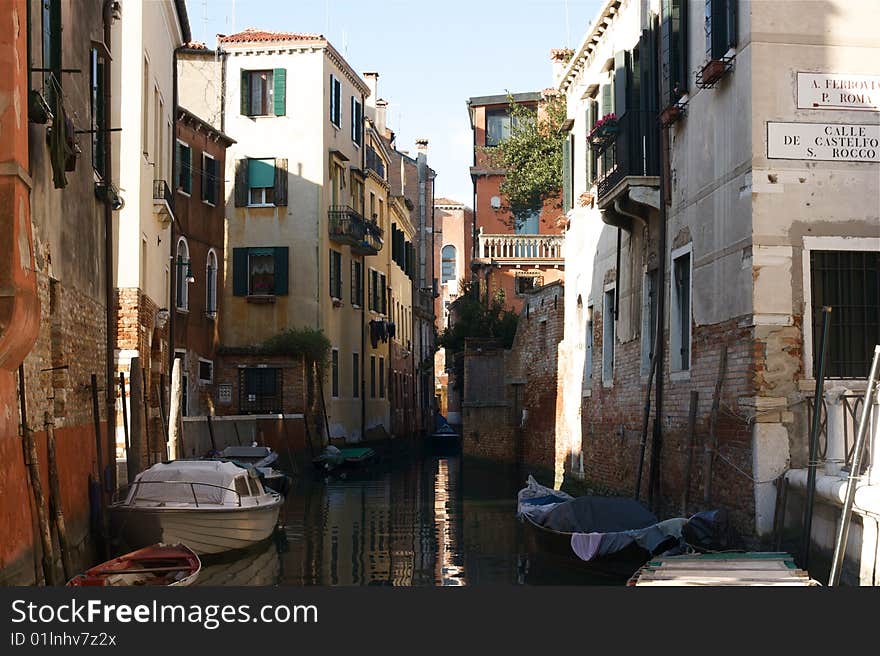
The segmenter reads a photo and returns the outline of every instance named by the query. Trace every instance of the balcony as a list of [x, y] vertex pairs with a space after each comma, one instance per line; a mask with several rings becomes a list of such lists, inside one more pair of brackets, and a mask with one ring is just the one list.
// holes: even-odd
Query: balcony
[[329, 228], [329, 236], [330, 240], [340, 244], [350, 245], [353, 253], [365, 255], [377, 255], [383, 248], [383, 230], [376, 224], [367, 220], [353, 209], [347, 206], [333, 206], [328, 210]]
[[604, 135], [604, 140], [593, 140], [592, 147], [597, 156], [597, 200], [599, 209], [603, 211], [603, 220], [608, 224], [632, 230], [634, 226], [634, 217], [647, 216], [645, 207], [659, 209], [659, 184], [660, 162], [657, 115], [653, 112], [630, 110], [617, 119], [616, 129], [613, 133]]
[[168, 224], [172, 222], [174, 218], [173, 209], [173, 196], [166, 181], [162, 180], [154, 180], [153, 185], [153, 202], [154, 212], [161, 223]]
[[529, 264], [533, 263], [548, 264], [562, 264], [564, 260], [563, 251], [564, 235], [529, 235], [485, 234], [481, 233], [478, 238], [478, 246], [477, 257], [498, 264]]
[[386, 172], [385, 165], [381, 157], [380, 157], [372, 146], [368, 146], [366, 151], [365, 158], [366, 169], [372, 171], [384, 181], [386, 178]]

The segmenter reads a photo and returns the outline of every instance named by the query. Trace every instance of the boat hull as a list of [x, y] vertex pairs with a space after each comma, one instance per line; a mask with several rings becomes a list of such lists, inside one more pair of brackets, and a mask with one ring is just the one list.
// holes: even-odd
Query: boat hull
[[129, 546], [136, 547], [160, 542], [185, 544], [197, 554], [211, 554], [248, 548], [270, 537], [277, 523], [281, 503], [279, 499], [273, 503], [257, 506], [216, 509], [202, 508], [163, 508], [120, 506], [111, 507], [111, 517], [115, 531]]
[[612, 555], [600, 557], [590, 561], [584, 561], [575, 554], [571, 545], [572, 534], [548, 529], [535, 523], [529, 516], [524, 515], [526, 549], [532, 554], [550, 557], [556, 564], [605, 578], [612, 582], [625, 583], [650, 557], [650, 553], [634, 543]]

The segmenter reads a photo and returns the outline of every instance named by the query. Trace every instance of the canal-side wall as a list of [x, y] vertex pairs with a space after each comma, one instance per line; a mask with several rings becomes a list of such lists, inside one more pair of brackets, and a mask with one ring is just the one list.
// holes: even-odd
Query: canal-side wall
[[488, 340], [468, 340], [464, 351], [463, 436], [464, 455], [506, 464], [520, 464], [542, 470], [552, 471], [565, 456], [562, 442], [557, 443], [556, 427], [561, 409], [557, 402], [557, 348], [562, 337], [564, 310], [562, 282], [554, 282], [527, 294], [519, 320], [516, 336], [510, 350], [501, 349], [496, 342]]

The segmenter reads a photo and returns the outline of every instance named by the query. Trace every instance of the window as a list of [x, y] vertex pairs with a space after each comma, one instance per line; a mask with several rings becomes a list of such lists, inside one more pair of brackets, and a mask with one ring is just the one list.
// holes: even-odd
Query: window
[[383, 357], [379, 357], [379, 397], [384, 399], [386, 394], [385, 381], [385, 361]]
[[363, 143], [363, 104], [354, 96], [351, 97], [351, 134], [352, 140], [357, 146], [361, 146]]
[[645, 272], [643, 286], [641, 345], [641, 373], [645, 375], [650, 373], [650, 367], [655, 347], [657, 323], [657, 292], [658, 274], [657, 269]]
[[[203, 154], [202, 161], [201, 186], [201, 197], [202, 201], [213, 206], [217, 204], [219, 184], [220, 177], [218, 164], [215, 158], [207, 154]], [[274, 186], [274, 161], [272, 175]]]
[[332, 249], [330, 251], [330, 267], [329, 272], [330, 294], [331, 298], [341, 300], [342, 298], [342, 254]]
[[175, 278], [176, 284], [176, 306], [178, 310], [188, 310], [188, 284], [192, 278], [191, 262], [189, 256], [188, 244], [185, 238], [181, 237], [178, 242], [177, 249]]
[[239, 408], [241, 414], [280, 414], [282, 410], [282, 402], [281, 391], [283, 387], [282, 369], [276, 368], [260, 367], [243, 368], [239, 370]]
[[213, 383], [213, 361], [199, 359], [199, 383]]
[[[235, 207], [257, 206], [255, 207], [287, 206], [287, 187], [288, 183], [287, 166], [287, 159], [246, 159], [236, 161], [234, 201]], [[217, 167], [216, 178], [218, 182], [222, 179], [222, 173]], [[219, 198], [220, 190], [218, 189], [216, 198]]]
[[691, 319], [691, 259], [690, 246], [685, 246], [686, 252], [682, 249], [673, 252], [672, 267], [672, 279], [670, 356], [672, 371], [686, 371], [690, 369]]
[[498, 109], [486, 110], [486, 131], [485, 146], [496, 146], [508, 138], [511, 133], [511, 118], [508, 108]]
[[359, 214], [363, 215], [364, 207], [364, 183], [355, 175], [351, 175], [351, 204], [353, 209]]
[[271, 70], [241, 70], [241, 114], [247, 116], [282, 116], [286, 114], [286, 69], [275, 69]]
[[737, 27], [736, 0], [705, 0], [705, 19], [706, 53], [707, 58], [711, 60], [719, 60], [726, 55], [729, 49], [735, 46], [737, 41]]
[[181, 411], [182, 416], [189, 416], [189, 394], [188, 375], [184, 373], [182, 376], [181, 386], [182, 388]]
[[515, 292], [517, 296], [521, 296], [543, 285], [543, 277], [537, 275], [526, 273], [521, 273], [516, 276], [515, 281]]
[[178, 140], [176, 143], [177, 174], [176, 187], [177, 191], [187, 195], [191, 194], [192, 184], [192, 148], [187, 144]]
[[361, 262], [353, 260], [351, 264], [351, 302], [354, 307], [363, 307], [363, 267]]
[[370, 271], [369, 309], [380, 314], [387, 314], [386, 275], [372, 269]]
[[[61, 0], [41, 0], [42, 10], [42, 67], [49, 69], [54, 75], [56, 83], [60, 86], [62, 78], [61, 72], [62, 66], [62, 31]], [[55, 87], [50, 87], [51, 91], [50, 96], [55, 93]], [[54, 112], [54, 104], [50, 104]]]
[[376, 398], [376, 356], [372, 355], [370, 357], [370, 394], [371, 398]]
[[331, 394], [334, 399], [339, 398], [339, 350], [335, 348], [331, 350]]
[[233, 248], [233, 291], [235, 296], [282, 296], [288, 294], [289, 247], [268, 248]]
[[330, 77], [330, 120], [332, 124], [338, 128], [341, 128], [341, 84], [337, 77], [331, 74]]
[[817, 373], [823, 325], [822, 308], [826, 305], [832, 307], [826, 350], [825, 373], [827, 378], [864, 379], [868, 376], [874, 348], [880, 334], [880, 251], [810, 250], [809, 254], [812, 327], [813, 376]]
[[205, 309], [206, 315], [210, 318], [215, 318], [217, 314], [217, 285], [218, 263], [215, 251], [212, 249], [208, 252], [206, 267], [206, 300]]
[[592, 388], [593, 370], [593, 351], [594, 335], [593, 312], [593, 306], [587, 307], [587, 319], [585, 337], [585, 351], [584, 374], [584, 390]]
[[250, 488], [248, 486], [245, 476], [237, 476], [234, 480], [235, 491], [239, 497], [244, 497], [251, 496]]
[[356, 399], [360, 397], [360, 359], [358, 353], [353, 353], [352, 360], [352, 397]]
[[93, 167], [96, 173], [103, 178], [105, 174], [106, 162], [105, 158], [106, 130], [106, 116], [104, 92], [105, 79], [104, 74], [106, 69], [104, 57], [99, 54], [98, 48], [94, 47], [91, 49], [90, 64], [91, 91], [90, 100], [92, 139], [92, 157]]
[[456, 280], [456, 249], [454, 245], [447, 245], [443, 247], [441, 255], [442, 259], [441, 274], [441, 282], [444, 283]]
[[660, 104], [672, 105], [688, 90], [687, 42], [687, 0], [661, 0], [661, 94], [663, 99]]
[[150, 70], [149, 61], [145, 55], [143, 65], [142, 108], [142, 151], [145, 156], [149, 156], [149, 142], [150, 94]]
[[264, 206], [274, 204], [275, 168], [275, 159], [250, 159], [248, 162], [248, 173], [249, 205], [254, 206]]
[[604, 384], [609, 385], [613, 382], [615, 342], [615, 319], [614, 315], [615, 305], [615, 291], [613, 287], [605, 291], [603, 299], [603, 330], [602, 345], [603, 363], [602, 378]]

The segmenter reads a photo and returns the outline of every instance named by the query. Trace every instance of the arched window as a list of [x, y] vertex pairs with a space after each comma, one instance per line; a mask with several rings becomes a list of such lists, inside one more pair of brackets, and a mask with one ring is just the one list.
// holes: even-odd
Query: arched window
[[441, 254], [442, 259], [441, 282], [445, 283], [452, 280], [456, 280], [456, 248], [452, 245], [447, 245], [443, 247]]
[[218, 268], [216, 252], [212, 249], [208, 252], [206, 268], [206, 313], [208, 317], [212, 318], [216, 317], [217, 311], [217, 274]]
[[182, 237], [178, 240], [177, 249], [177, 254], [175, 263], [176, 299], [176, 307], [181, 310], [188, 310], [188, 284], [192, 279], [192, 272], [188, 246], [186, 239]]

